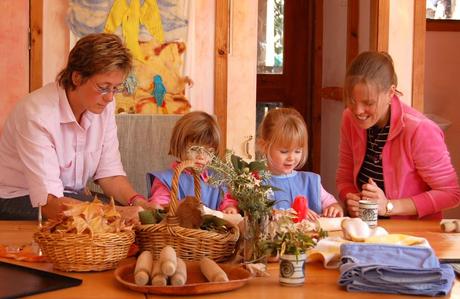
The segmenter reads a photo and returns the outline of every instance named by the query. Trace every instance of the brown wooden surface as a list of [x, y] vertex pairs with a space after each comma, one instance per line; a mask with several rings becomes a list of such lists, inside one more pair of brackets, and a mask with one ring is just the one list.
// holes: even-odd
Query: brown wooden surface
[[215, 79], [214, 100], [214, 113], [216, 116], [217, 121], [220, 127], [221, 139], [219, 151], [221, 154], [225, 153], [227, 146], [227, 100], [228, 70], [229, 40], [229, 28], [230, 24], [229, 15], [229, 0], [216, 1], [216, 12], [215, 51], [215, 64], [214, 75]]
[[348, 0], [347, 9], [347, 47], [346, 66], [348, 67], [353, 59], [358, 55], [359, 51], [359, 17], [360, 13], [359, 8], [359, 0]]
[[370, 33], [370, 50], [379, 51], [388, 51], [389, 37], [389, 0], [371, 0], [371, 16], [370, 20], [371, 24]]
[[43, 0], [35, 0], [30, 2], [30, 20], [31, 40], [30, 65], [30, 91], [33, 91], [43, 86]]
[[[323, 268], [322, 264], [317, 262], [306, 265], [306, 284], [302, 287], [283, 287], [278, 284], [278, 264], [269, 264], [270, 277], [262, 277], [251, 280], [246, 286], [230, 292], [211, 295], [200, 296], [200, 298], [237, 298], [242, 299], [273, 298], [287, 298], [291, 299], [304, 298], [408, 298], [421, 298], [414, 296], [403, 296], [365, 293], [348, 293], [336, 284], [340, 273], [336, 270], [327, 270]], [[59, 273], [77, 278], [83, 279], [82, 285], [66, 289], [35, 295], [30, 298], [77, 298], [81, 299], [88, 298], [165, 298], [157, 295], [146, 295], [132, 291], [124, 287], [117, 282], [112, 271], [90, 273]], [[402, 233], [427, 238], [439, 258], [460, 258], [460, 233], [442, 233], [438, 221], [383, 220], [379, 220], [379, 225], [384, 227], [391, 233]], [[21, 221], [0, 221], [0, 227], [1, 243], [17, 245], [31, 242], [32, 235], [36, 223]], [[0, 259], [5, 261], [45, 270], [52, 271], [52, 265], [47, 263], [34, 263], [16, 262], [10, 259]], [[457, 278], [451, 294], [444, 298], [460, 298], [460, 282]], [[133, 259], [126, 259], [123, 263], [130, 263]]]
[[460, 31], [460, 20], [439, 20], [427, 19], [426, 22], [426, 31]]
[[424, 94], [425, 76], [424, 78], [425, 70], [425, 61], [426, 19], [426, 1], [414, 1], [414, 24], [413, 47], [413, 62], [412, 69], [413, 73], [412, 84], [412, 107], [424, 113]]

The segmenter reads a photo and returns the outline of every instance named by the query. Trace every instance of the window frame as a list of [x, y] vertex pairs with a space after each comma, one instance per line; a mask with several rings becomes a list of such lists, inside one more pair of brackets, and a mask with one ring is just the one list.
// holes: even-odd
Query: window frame
[[450, 20], [426, 19], [426, 30], [429, 31], [460, 31], [460, 20]]

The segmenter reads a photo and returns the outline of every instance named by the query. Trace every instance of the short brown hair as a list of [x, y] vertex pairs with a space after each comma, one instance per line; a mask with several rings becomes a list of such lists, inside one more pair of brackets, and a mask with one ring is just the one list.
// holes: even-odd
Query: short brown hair
[[214, 117], [203, 111], [193, 111], [181, 117], [174, 126], [170, 142], [169, 154], [174, 156], [182, 160], [186, 159], [188, 146], [193, 145], [210, 146], [218, 155], [218, 150], [220, 142], [220, 129]]
[[[367, 51], [360, 54], [354, 59], [348, 68], [346, 73], [344, 85], [344, 101], [346, 105], [350, 102], [353, 89], [356, 84], [362, 83], [375, 88], [378, 93], [389, 90], [393, 84], [396, 88], [398, 82], [394, 67], [393, 61], [391, 57], [388, 53], [384, 52]], [[399, 94], [402, 94], [398, 91], [395, 91]]]
[[116, 70], [120, 70], [126, 75], [132, 70], [132, 57], [129, 51], [123, 44], [122, 40], [116, 34], [102, 33], [96, 33], [87, 35], [80, 39], [73, 48], [69, 55], [67, 65], [57, 76], [56, 80], [60, 86], [67, 90], [74, 90], [76, 87], [73, 82], [72, 77], [73, 72], [78, 72], [82, 77], [82, 82], [84, 82], [92, 76], [99, 73], [103, 73]]
[[296, 168], [300, 168], [306, 163], [308, 156], [308, 133], [306, 124], [301, 114], [296, 110], [292, 108], [277, 108], [269, 111], [264, 118], [258, 129], [258, 136], [257, 145], [259, 151], [266, 155], [267, 159], [270, 160], [269, 153], [272, 146], [276, 144], [290, 148], [298, 147], [302, 148], [302, 156], [300, 161]]

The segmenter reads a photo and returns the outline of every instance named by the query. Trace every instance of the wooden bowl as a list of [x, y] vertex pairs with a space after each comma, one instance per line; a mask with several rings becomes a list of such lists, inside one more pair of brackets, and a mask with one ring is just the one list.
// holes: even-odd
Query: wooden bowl
[[186, 261], [187, 271], [187, 283], [183, 286], [155, 286], [149, 285], [141, 286], [134, 284], [134, 275], [135, 261], [131, 263], [119, 266], [115, 271], [115, 276], [118, 282], [132, 290], [139, 292], [161, 295], [177, 295], [181, 296], [192, 295], [217, 293], [230, 291], [244, 286], [253, 276], [245, 269], [241, 265], [231, 264], [218, 264], [227, 274], [229, 281], [227, 282], [208, 282], [207, 280], [201, 272], [199, 262], [195, 261]]

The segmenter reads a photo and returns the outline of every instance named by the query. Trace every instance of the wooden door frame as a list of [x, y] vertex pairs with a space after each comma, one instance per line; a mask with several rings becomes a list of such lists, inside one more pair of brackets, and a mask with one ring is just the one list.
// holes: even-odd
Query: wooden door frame
[[29, 70], [29, 90], [32, 91], [42, 87], [43, 83], [43, 4], [44, 6], [43, 0], [29, 0], [30, 35], [30, 49], [29, 62], [30, 66]]
[[214, 74], [215, 78], [214, 97], [214, 112], [221, 130], [221, 141], [219, 150], [221, 154], [225, 153], [227, 146], [227, 108], [228, 66], [230, 18], [230, 0], [216, 0], [215, 35], [215, 65]]

